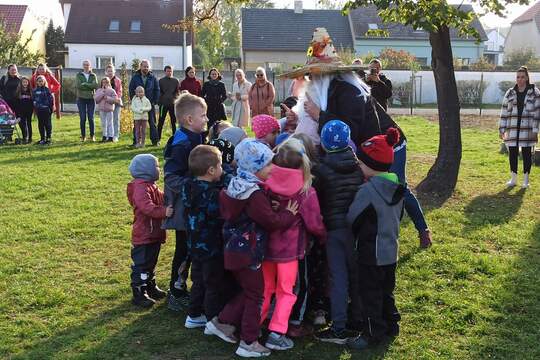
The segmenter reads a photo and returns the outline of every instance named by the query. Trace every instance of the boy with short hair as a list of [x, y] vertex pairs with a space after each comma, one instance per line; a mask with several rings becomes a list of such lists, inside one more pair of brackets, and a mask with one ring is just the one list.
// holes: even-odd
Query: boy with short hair
[[164, 229], [176, 229], [176, 243], [171, 272], [170, 289], [168, 304], [169, 309], [179, 311], [188, 307], [189, 301], [189, 295], [186, 282], [189, 269], [186, 229], [183, 217], [184, 210], [180, 195], [182, 182], [188, 174], [188, 161], [189, 155], [193, 148], [202, 143], [202, 134], [206, 129], [207, 119], [206, 114], [207, 106], [203, 99], [189, 93], [182, 93], [175, 102], [175, 115], [180, 127], [168, 141], [164, 150], [165, 163], [164, 167], [165, 179], [165, 198], [166, 204], [174, 205], [175, 215], [164, 222]]
[[132, 245], [131, 256], [133, 263], [131, 277], [131, 285], [133, 293], [132, 304], [146, 308], [153, 306], [155, 301], [165, 297], [166, 293], [157, 287], [154, 272], [157, 263], [161, 245], [166, 240], [166, 233], [161, 228], [161, 220], [174, 214], [172, 207], [164, 207], [163, 193], [156, 184], [160, 173], [158, 159], [150, 154], [139, 154], [134, 157], [128, 167], [133, 179], [127, 186], [127, 197], [133, 208], [134, 218], [132, 230]]
[[368, 180], [359, 189], [346, 217], [355, 237], [354, 247], [357, 252], [357, 258], [360, 295], [363, 307], [364, 319], [364, 328], [361, 336], [347, 341], [348, 345], [355, 349], [363, 349], [381, 342], [385, 336], [398, 336], [400, 315], [396, 307], [393, 293], [395, 286], [395, 274], [398, 255], [398, 242], [400, 222], [403, 212], [403, 203], [405, 188], [400, 182], [396, 174], [388, 172], [393, 162], [394, 157], [393, 146], [399, 141], [399, 131], [394, 128], [389, 128], [385, 135], [377, 135], [362, 143], [357, 152], [361, 169]]
[[191, 261], [191, 277], [192, 283], [188, 313], [185, 323], [185, 328], [192, 328], [205, 327], [207, 320], [217, 316], [224, 306], [223, 291], [225, 271], [223, 261], [223, 239], [222, 235], [223, 221], [219, 212], [219, 194], [224, 185], [222, 178], [223, 173], [222, 164], [222, 155], [218, 148], [210, 145], [197, 145], [189, 155], [189, 169], [192, 176], [184, 182], [181, 192], [181, 197], [185, 210], [184, 217], [186, 224], [187, 238]]

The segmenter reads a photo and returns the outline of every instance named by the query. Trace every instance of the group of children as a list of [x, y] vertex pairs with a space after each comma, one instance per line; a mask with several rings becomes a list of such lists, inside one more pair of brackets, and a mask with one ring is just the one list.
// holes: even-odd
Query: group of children
[[[364, 349], [398, 334], [400, 317], [393, 298], [398, 247], [399, 222], [402, 214], [404, 188], [395, 174], [388, 172], [393, 161], [393, 146], [399, 141], [399, 132], [393, 128], [364, 142], [354, 151], [350, 145], [350, 128], [338, 119], [328, 122], [321, 130], [321, 148], [315, 147], [308, 137], [298, 134], [282, 137], [276, 147], [281, 125], [273, 116], [257, 115], [251, 121], [256, 139], [248, 138], [242, 129], [219, 123], [210, 128], [208, 145], [203, 142], [207, 120], [205, 100], [190, 94], [183, 94], [175, 101], [175, 114], [180, 127], [168, 141], [164, 152], [165, 194], [155, 185], [160, 173], [158, 159], [148, 153], [135, 156], [129, 168], [134, 180], [128, 184], [128, 198], [134, 210], [131, 284], [134, 304], [148, 308], [167, 294], [156, 286], [154, 271], [161, 246], [166, 236], [165, 229], [176, 230], [176, 246], [173, 260], [168, 307], [174, 310], [187, 310], [185, 328], [204, 328], [204, 334], [216, 336], [229, 343], [239, 343], [236, 354], [243, 357], [265, 357], [273, 350], [287, 350], [294, 346], [293, 337], [310, 334], [306, 313], [314, 313], [313, 325], [325, 325], [324, 309], [329, 297], [331, 326], [314, 334], [319, 340]], [[190, 266], [192, 285], [188, 293], [187, 276]], [[268, 329], [263, 347], [261, 327]]]

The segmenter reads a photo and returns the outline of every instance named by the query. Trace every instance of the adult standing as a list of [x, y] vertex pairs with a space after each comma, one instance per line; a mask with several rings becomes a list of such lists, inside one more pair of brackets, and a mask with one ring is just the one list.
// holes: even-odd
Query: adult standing
[[371, 90], [371, 95], [384, 109], [386, 112], [388, 105], [388, 99], [390, 99], [392, 95], [392, 82], [386, 75], [381, 72], [382, 66], [382, 62], [378, 59], [372, 59], [369, 64], [369, 68], [370, 70], [368, 74], [366, 74], [366, 83], [370, 86]]
[[201, 83], [196, 77], [196, 70], [193, 66], [188, 66], [185, 70], [185, 77], [182, 81], [180, 85], [180, 91], [186, 90], [192, 94], [197, 96], [201, 96]]
[[17, 112], [17, 90], [21, 81], [20, 75], [19, 75], [17, 67], [15, 64], [10, 64], [7, 69], [7, 73], [0, 79], [0, 94], [3, 99], [7, 102], [13, 112]]
[[516, 82], [515, 86], [507, 91], [503, 99], [499, 128], [500, 138], [503, 139], [509, 151], [509, 159], [511, 174], [511, 179], [507, 182], [507, 186], [511, 187], [515, 186], [517, 182], [518, 157], [520, 146], [523, 159], [523, 170], [524, 176], [522, 188], [529, 188], [529, 176], [532, 165], [532, 149], [536, 144], [538, 140], [539, 125], [540, 119], [540, 90], [533, 84], [531, 84], [527, 67], [523, 66], [516, 71]]
[[[151, 65], [149, 60], [143, 59], [140, 64], [139, 68], [132, 77], [129, 86], [129, 94], [131, 100], [135, 95], [135, 90], [138, 86], [142, 86], [145, 90], [145, 95], [149, 100], [152, 106], [152, 108], [148, 114], [148, 119], [150, 131], [150, 137], [152, 145], [156, 146], [159, 141], [156, 125], [155, 110], [155, 106], [158, 102], [160, 93], [158, 80], [151, 71]], [[134, 144], [136, 143], [134, 137]]]
[[211, 128], [213, 124], [220, 120], [227, 120], [225, 109], [223, 102], [227, 99], [227, 95], [225, 85], [222, 81], [221, 75], [215, 67], [209, 70], [208, 81], [203, 84], [201, 95], [205, 100], [207, 105], [208, 128]]
[[88, 119], [91, 140], [95, 141], [94, 113], [95, 111], [95, 102], [93, 97], [96, 90], [99, 86], [96, 75], [92, 71], [92, 66], [90, 60], [86, 60], [82, 62], [83, 70], [76, 75], [77, 100], [76, 100], [79, 113], [80, 121], [81, 140], [82, 142], [86, 141], [86, 120]]
[[233, 100], [232, 107], [232, 122], [234, 126], [242, 128], [248, 127], [249, 123], [250, 115], [249, 94], [252, 84], [248, 81], [246, 79], [244, 71], [241, 69], [237, 69], [235, 72], [235, 76], [236, 80], [233, 85], [232, 90], [231, 96]]
[[267, 80], [266, 72], [264, 68], [258, 67], [255, 74], [256, 82], [251, 87], [249, 95], [249, 101], [252, 113], [252, 117], [258, 115], [264, 114], [274, 116], [274, 108], [275, 90], [273, 84]]
[[55, 108], [57, 107], [59, 94], [61, 87], [60, 83], [54, 76], [48, 67], [46, 63], [40, 63], [36, 68], [35, 72], [32, 76], [30, 81], [32, 89], [35, 89], [37, 86], [36, 81], [37, 77], [41, 75], [45, 77], [48, 86], [50, 91], [53, 95], [55, 104]]
[[160, 95], [158, 103], [159, 103], [159, 113], [160, 115], [158, 123], [158, 137], [161, 141], [162, 130], [167, 114], [169, 115], [172, 133], [174, 134], [176, 130], [176, 121], [174, 104], [179, 92], [179, 80], [173, 76], [173, 67], [169, 65], [164, 67], [165, 76], [160, 79], [159, 82]]
[[120, 133], [120, 114], [123, 103], [122, 97], [123, 95], [123, 85], [121, 79], [115, 75], [115, 68], [113, 64], [108, 64], [105, 70], [105, 74], [110, 81], [112, 89], [116, 92], [117, 96], [115, 100], [115, 105], [113, 113], [113, 142], [118, 142], [119, 137]]

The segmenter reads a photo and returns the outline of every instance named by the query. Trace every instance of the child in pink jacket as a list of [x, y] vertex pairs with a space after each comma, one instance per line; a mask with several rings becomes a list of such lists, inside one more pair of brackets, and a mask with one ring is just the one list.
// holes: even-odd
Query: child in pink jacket
[[111, 86], [110, 79], [106, 77], [101, 80], [101, 87], [95, 91], [94, 99], [98, 107], [100, 114], [102, 134], [102, 142], [112, 142], [114, 137], [113, 120], [113, 115], [118, 97], [116, 91]]
[[279, 201], [281, 207], [289, 201], [294, 200], [298, 202], [299, 207], [295, 222], [286, 229], [270, 232], [265, 258], [262, 265], [265, 286], [264, 293], [264, 300], [261, 312], [261, 322], [266, 319], [273, 293], [276, 299], [275, 308], [268, 329], [271, 331], [265, 346], [275, 350], [284, 350], [292, 348], [294, 344], [292, 340], [285, 335], [287, 333], [289, 317], [296, 300], [293, 290], [297, 278], [298, 268], [298, 260], [304, 258], [309, 233], [321, 241], [325, 241], [326, 233], [316, 192], [311, 186], [310, 160], [305, 153], [304, 147], [298, 139], [290, 138], [280, 145], [273, 160], [274, 165], [269, 178], [265, 183], [273, 200]]

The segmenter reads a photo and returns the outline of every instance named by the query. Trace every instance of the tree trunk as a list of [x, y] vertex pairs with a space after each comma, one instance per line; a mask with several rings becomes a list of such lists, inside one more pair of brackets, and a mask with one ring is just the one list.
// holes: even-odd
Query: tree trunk
[[460, 107], [453, 65], [453, 58], [448, 27], [444, 26], [435, 33], [430, 33], [430, 43], [432, 47], [432, 67], [435, 80], [439, 117], [439, 126], [440, 130], [438, 156], [435, 162], [429, 171], [426, 178], [418, 185], [417, 189], [420, 193], [436, 195], [447, 198], [452, 194], [457, 182], [462, 152], [460, 121]]

